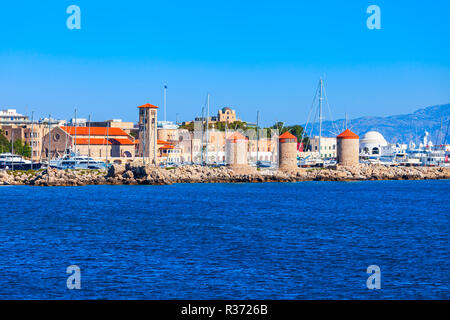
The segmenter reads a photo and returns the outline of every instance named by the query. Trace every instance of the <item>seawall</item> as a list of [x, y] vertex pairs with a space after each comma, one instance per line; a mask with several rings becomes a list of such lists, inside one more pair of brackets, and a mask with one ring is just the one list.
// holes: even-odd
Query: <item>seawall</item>
[[289, 182], [312, 181], [354, 181], [377, 180], [409, 180], [450, 179], [450, 168], [436, 167], [388, 167], [380, 165], [373, 165], [361, 164], [353, 166], [338, 166], [331, 168], [311, 168], [307, 169], [301, 168], [287, 172], [268, 170], [257, 170], [253, 168], [236, 171], [227, 167], [205, 167], [194, 165], [175, 168], [158, 168], [150, 166], [128, 164], [126, 165], [113, 165], [107, 170], [60, 170], [52, 169], [37, 171], [0, 171], [0, 185], [63, 186], [101, 185], [105, 184], [116, 185], [164, 185], [176, 183], [232, 183], [255, 182]]

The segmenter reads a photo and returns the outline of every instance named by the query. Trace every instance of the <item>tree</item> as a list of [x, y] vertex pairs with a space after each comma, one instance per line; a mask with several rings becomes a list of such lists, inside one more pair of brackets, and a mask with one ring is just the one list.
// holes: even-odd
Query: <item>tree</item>
[[138, 138], [138, 134], [135, 132], [130, 132], [130, 136], [131, 136], [136, 139]]
[[11, 144], [8, 140], [4, 134], [4, 131], [0, 129], [0, 153], [12, 152], [11, 151]]
[[31, 148], [28, 144], [24, 143], [21, 139], [17, 139], [13, 144], [14, 153], [29, 158], [31, 157]]
[[[305, 147], [309, 145], [309, 137], [305, 134], [304, 133], [304, 129], [303, 127], [299, 125], [286, 126], [285, 127], [283, 122], [277, 122], [272, 126], [268, 129], [276, 129], [278, 130], [280, 135], [286, 132], [290, 132], [292, 134], [297, 137], [298, 142], [302, 142], [303, 143], [303, 147]], [[302, 136], [304, 134], [303, 140], [302, 141]]]
[[189, 122], [191, 123], [181, 125], [181, 126], [178, 127], [181, 129], [186, 129], [191, 132], [195, 131], [194, 130], [194, 122]]

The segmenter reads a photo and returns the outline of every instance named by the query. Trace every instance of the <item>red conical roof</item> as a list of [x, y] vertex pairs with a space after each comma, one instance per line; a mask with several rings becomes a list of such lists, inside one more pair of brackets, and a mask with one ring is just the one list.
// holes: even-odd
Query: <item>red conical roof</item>
[[226, 139], [228, 140], [233, 140], [231, 141], [236, 142], [238, 140], [246, 140], [247, 138], [245, 136], [238, 132], [235, 132]]
[[279, 141], [282, 143], [288, 142], [286, 143], [293, 142], [297, 142], [297, 137], [292, 134], [288, 131], [279, 136]]
[[336, 137], [338, 138], [336, 139], [359, 139], [359, 136], [354, 133], [348, 129], [347, 129]]
[[142, 105], [137, 108], [155, 108], [157, 109], [158, 107], [154, 105], [148, 103], [143, 105]]

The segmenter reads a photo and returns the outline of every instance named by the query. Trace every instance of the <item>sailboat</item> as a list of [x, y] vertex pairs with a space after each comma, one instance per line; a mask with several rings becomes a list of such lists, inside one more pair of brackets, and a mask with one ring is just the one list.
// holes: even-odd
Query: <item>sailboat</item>
[[[322, 132], [323, 110], [323, 102], [326, 97], [324, 93], [324, 87], [323, 80], [324, 79], [320, 78], [318, 86], [316, 90], [315, 94], [308, 117], [300, 142], [303, 143], [305, 133], [307, 131], [312, 112], [315, 110], [315, 118], [318, 112], [319, 129], [318, 142], [318, 153], [316, 154], [311, 151], [311, 153], [303, 158], [298, 158], [298, 165], [302, 167], [320, 167], [332, 165], [336, 164], [335, 159], [327, 159], [323, 156], [322, 151]], [[311, 123], [310, 137], [312, 137], [314, 127], [314, 123], [316, 119]], [[307, 151], [310, 146], [308, 143], [303, 149]], [[314, 107], [318, 101], [317, 109]], [[330, 113], [331, 116], [331, 110]]]

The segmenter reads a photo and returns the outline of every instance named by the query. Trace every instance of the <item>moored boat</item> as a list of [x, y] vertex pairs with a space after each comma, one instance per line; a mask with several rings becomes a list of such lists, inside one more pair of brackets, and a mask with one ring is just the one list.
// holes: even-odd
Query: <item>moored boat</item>
[[86, 156], [67, 154], [61, 158], [50, 161], [49, 165], [50, 167], [62, 170], [69, 169], [102, 169], [107, 168], [107, 164], [102, 161], [96, 160], [94, 158]]
[[3, 153], [1, 154], [0, 155], [0, 169], [11, 170], [36, 170], [41, 168], [42, 164], [40, 163], [33, 163], [32, 161], [24, 159], [22, 156], [10, 153]]

